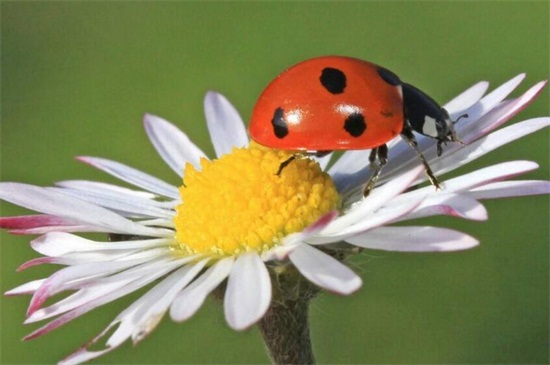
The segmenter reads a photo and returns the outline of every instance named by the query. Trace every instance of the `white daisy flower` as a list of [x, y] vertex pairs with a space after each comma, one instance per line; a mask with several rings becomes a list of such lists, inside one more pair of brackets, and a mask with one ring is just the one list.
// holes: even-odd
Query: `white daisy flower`
[[[433, 186], [418, 187], [426, 178], [416, 154], [398, 138], [389, 144], [389, 162], [369, 196], [363, 199], [361, 188], [368, 176], [368, 151], [347, 151], [328, 168], [330, 156], [318, 159], [297, 159], [278, 175], [274, 173], [292, 152], [270, 150], [249, 142], [243, 121], [233, 106], [221, 95], [211, 92], [205, 98], [206, 118], [217, 159], [211, 161], [179, 128], [156, 116], [146, 114], [144, 121], [146, 132], [161, 157], [180, 178], [178, 187], [121, 163], [97, 157], [82, 157], [78, 159], [138, 188], [131, 189], [98, 182], [76, 180], [59, 182], [55, 187], [41, 187], [19, 183], [5, 182], [0, 184], [0, 198], [41, 214], [1, 218], [0, 226], [18, 234], [40, 234], [30, 245], [43, 256], [23, 264], [20, 269], [46, 263], [66, 266], [46, 278], [35, 280], [8, 291], [7, 295], [32, 295], [25, 323], [50, 321], [26, 337], [33, 340], [98, 307], [154, 283], [150, 290], [122, 312], [97, 336], [60, 363], [67, 364], [81, 363], [110, 352], [130, 338], [136, 344], [151, 332], [167, 312], [174, 321], [184, 321], [194, 315], [209, 295], [226, 281], [223, 303], [225, 317], [230, 327], [236, 330], [246, 329], [262, 319], [271, 306], [275, 282], [285, 270], [296, 270], [312, 284], [334, 293], [348, 295], [361, 288], [361, 278], [339, 260], [361, 248], [397, 251], [451, 251], [468, 249], [479, 244], [476, 239], [464, 233], [444, 228], [421, 226], [397, 226], [392, 224], [432, 215], [449, 215], [472, 220], [485, 220], [488, 214], [479, 200], [550, 193], [548, 181], [508, 180], [537, 168], [537, 163], [526, 161], [506, 162], [443, 181], [442, 190], [436, 192]], [[528, 105], [544, 87], [546, 82], [537, 83], [520, 97], [505, 99], [525, 77], [521, 74], [484, 96], [489, 83], [480, 81], [444, 106], [454, 119], [466, 112], [469, 116], [456, 125], [456, 134], [466, 143], [448, 145], [442, 157], [437, 157], [435, 143], [418, 136], [420, 149], [438, 177], [512, 141], [548, 126], [550, 117], [536, 118], [493, 131]], [[117, 242], [92, 241], [74, 234], [81, 232], [106, 232]], [[63, 291], [71, 293], [45, 307], [48, 299]], [[103, 349], [89, 350], [90, 346], [100, 340], [104, 341]]]

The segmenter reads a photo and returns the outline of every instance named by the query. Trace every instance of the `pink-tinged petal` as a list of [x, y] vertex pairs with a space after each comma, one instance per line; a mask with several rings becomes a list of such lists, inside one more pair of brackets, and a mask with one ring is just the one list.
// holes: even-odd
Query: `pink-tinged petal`
[[118, 162], [102, 158], [83, 156], [78, 156], [77, 160], [81, 161], [107, 173], [121, 180], [142, 188], [148, 191], [177, 200], [180, 198], [179, 193], [177, 188], [153, 176]]
[[32, 297], [27, 314], [29, 316], [39, 309], [42, 304], [50, 297], [63, 291], [83, 288], [96, 285], [102, 281], [109, 282], [116, 282], [130, 278], [134, 278], [144, 271], [147, 271], [150, 266], [156, 267], [172, 259], [165, 249], [158, 249], [141, 252], [130, 255], [119, 261], [109, 261], [89, 263], [81, 265], [67, 267], [56, 272], [48, 278]]
[[[5, 182], [7, 183], [0, 183], [0, 198], [13, 204], [21, 206], [42, 213], [76, 221], [105, 229], [107, 232], [120, 233], [127, 233], [135, 235], [154, 236], [161, 234], [165, 230], [146, 227], [128, 220], [121, 216], [106, 209], [56, 191], [49, 188], [44, 188], [26, 184]], [[165, 232], [166, 236], [171, 233]]]
[[234, 147], [245, 147], [249, 142], [244, 124], [238, 112], [230, 102], [222, 95], [213, 91], [209, 91], [206, 95], [204, 102], [204, 108], [206, 117], [207, 125], [217, 158], [231, 152]]
[[190, 162], [196, 168], [200, 168], [200, 158], [207, 158], [203, 151], [198, 148], [189, 138], [185, 133], [171, 123], [157, 116], [145, 114], [144, 119], [144, 123], [145, 129], [153, 145], [161, 157], [176, 174], [183, 176], [186, 162]]
[[89, 287], [79, 290], [47, 307], [38, 309], [27, 318], [24, 323], [28, 324], [37, 322], [60, 315], [92, 302], [98, 298], [114, 293], [135, 280], [135, 278], [125, 278], [127, 279], [110, 282], [101, 282]]
[[337, 234], [343, 230], [359, 222], [364, 222], [366, 216], [371, 215], [386, 203], [411, 186], [411, 184], [424, 169], [421, 167], [417, 167], [403, 174], [398, 178], [394, 179], [383, 185], [372, 190], [369, 195], [354, 206], [345, 214], [332, 221], [323, 231], [323, 235], [330, 235]]
[[74, 260], [63, 258], [44, 257], [40, 257], [28, 261], [20, 265], [17, 269], [18, 272], [25, 270], [31, 267], [38, 266], [44, 264], [54, 264], [69, 265], [74, 264]]
[[362, 284], [361, 278], [345, 265], [327, 254], [308, 245], [303, 244], [290, 253], [289, 258], [301, 274], [310, 281], [318, 286], [331, 292], [343, 295], [348, 295], [354, 292], [360, 288]]
[[74, 220], [44, 214], [42, 215], [33, 215], [4, 217], [0, 217], [0, 228], [8, 229], [10, 234], [43, 234], [49, 232], [100, 232], [105, 230], [91, 225], [83, 225]]
[[40, 280], [35, 280], [24, 284], [10, 290], [3, 294], [7, 296], [26, 295], [32, 294], [41, 287], [46, 280], [47, 279], [38, 279]]
[[490, 183], [490, 184], [477, 188], [466, 193], [474, 199], [488, 199], [503, 198], [536, 195], [545, 195], [550, 194], [550, 182], [546, 181], [538, 181], [527, 180], [523, 181], [510, 181]]
[[201, 307], [208, 295], [224, 280], [228, 277], [233, 267], [234, 259], [229, 257], [222, 259], [216, 263], [184, 289], [175, 297], [171, 305], [170, 311], [170, 315], [173, 320], [179, 322], [185, 321], [195, 314], [197, 310]]
[[[518, 113], [529, 105], [543, 90], [547, 83], [545, 80], [536, 84], [518, 98], [505, 101], [493, 109], [476, 122], [466, 126], [461, 124], [457, 124], [457, 133], [463, 142], [467, 143], [467, 144], [489, 133], [513, 117]], [[460, 148], [460, 146], [454, 146], [454, 150]]]
[[131, 259], [123, 261], [92, 263], [64, 268], [56, 272], [48, 278], [32, 297], [27, 313], [29, 317], [32, 313], [39, 309], [42, 304], [50, 297], [65, 290], [79, 288], [86, 284], [96, 281], [100, 278], [138, 265], [151, 260], [151, 257], [143, 257], [140, 259]]
[[41, 227], [54, 226], [61, 226], [74, 225], [78, 223], [77, 221], [50, 215], [32, 215], [20, 216], [4, 217], [0, 217], [0, 228], [11, 229], [25, 229]]
[[489, 86], [489, 83], [485, 81], [481, 81], [466, 90], [448, 102], [443, 106], [451, 115], [456, 114], [463, 114], [464, 110], [470, 107], [480, 100], [487, 90]]
[[511, 79], [500, 86], [488, 94], [479, 101], [465, 111], [468, 115], [468, 119], [466, 121], [469, 123], [477, 120], [499, 104], [503, 100], [514, 90], [515, 90], [524, 79], [526, 74], [519, 74], [519, 75]]
[[230, 327], [236, 330], [243, 330], [251, 326], [264, 316], [270, 306], [272, 292], [270, 276], [265, 265], [260, 258], [255, 252], [249, 252], [241, 255], [237, 258], [229, 276], [224, 299], [224, 311], [226, 320]]
[[122, 290], [125, 286], [130, 285], [139, 278], [144, 278], [164, 272], [164, 270], [180, 266], [192, 261], [196, 258], [189, 258], [185, 260], [153, 260], [144, 264], [110, 276], [105, 278], [99, 278], [85, 285], [79, 290], [57, 302], [47, 307], [39, 309], [26, 319], [25, 323], [32, 323], [60, 315], [92, 302], [100, 298]]
[[262, 253], [261, 257], [262, 261], [281, 260], [286, 259], [289, 253], [299, 245], [322, 230], [339, 215], [339, 211], [332, 211], [324, 215], [311, 225], [302, 231], [286, 236], [280, 245], [273, 248], [266, 252]]
[[[136, 302], [136, 310], [125, 311], [118, 316], [124, 320], [128, 320], [133, 324], [135, 324], [135, 328], [132, 332], [132, 339], [135, 344], [145, 338], [155, 328], [166, 312], [172, 303], [177, 294], [191, 282], [200, 272], [210, 259], [204, 259], [195, 264], [190, 264], [181, 268], [163, 280]], [[130, 318], [123, 318], [127, 312]]]
[[109, 242], [101, 242], [89, 240], [79, 236], [61, 232], [53, 232], [37, 238], [31, 242], [31, 247], [38, 252], [47, 256], [57, 257], [66, 256], [72, 253], [77, 253], [98, 251], [111, 250], [129, 250], [148, 249], [158, 247], [168, 246], [174, 242], [170, 239], [159, 239], [137, 240]]
[[417, 208], [402, 219], [397, 219], [394, 221], [400, 221], [409, 220], [438, 215], [446, 215], [466, 219], [481, 221], [487, 220], [487, 212], [484, 206], [476, 200], [464, 194], [458, 194], [448, 193], [446, 194], [434, 195], [424, 200]]
[[103, 232], [101, 233], [109, 232], [113, 232], [107, 230], [104, 228], [87, 225], [76, 225], [74, 226], [61, 226], [41, 227], [25, 229], [17, 229], [9, 230], [9, 233], [15, 235], [39, 235], [48, 233], [53, 232], [73, 232], [71, 233], [84, 232], [88, 233], [97, 232]]
[[482, 156], [500, 147], [520, 138], [535, 132], [550, 125], [550, 118], [545, 117], [528, 120], [514, 124], [505, 128], [496, 131], [463, 147], [457, 151], [448, 155], [444, 154], [440, 159], [431, 162], [430, 164], [435, 173], [439, 175], [453, 170]]
[[538, 164], [530, 161], [509, 161], [480, 169], [470, 173], [445, 181], [443, 187], [446, 192], [463, 192], [489, 183], [511, 178], [534, 170], [538, 168]]
[[407, 226], [405, 227], [381, 227], [373, 229], [366, 233], [346, 239], [348, 243], [364, 248], [389, 251], [412, 252], [438, 252], [453, 251], [469, 249], [478, 245], [478, 240], [461, 232], [443, 228], [415, 226]]
[[88, 361], [101, 356], [115, 349], [123, 343], [121, 342], [114, 346], [110, 346], [102, 350], [98, 351], [87, 351], [87, 349], [93, 345], [107, 333], [111, 330], [111, 328], [119, 323], [118, 321], [113, 321], [104, 330], [78, 350], [68, 356], [59, 362], [58, 365], [74, 365], [84, 363]]
[[[23, 339], [28, 340], [33, 339], [48, 333], [55, 329], [84, 314], [95, 308], [110, 302], [137, 290], [172, 271], [177, 267], [182, 266], [181, 262], [177, 260], [167, 261], [162, 263], [156, 262], [148, 265], [150, 269], [153, 265], [157, 269], [153, 271], [150, 270], [146, 271], [147, 275], [136, 277], [130, 283], [126, 283], [118, 289], [106, 295], [102, 295], [81, 305], [59, 317], [33, 332]], [[115, 281], [120, 283], [120, 279]]]
[[313, 245], [319, 245], [335, 243], [346, 239], [351, 236], [367, 231], [376, 227], [398, 221], [402, 218], [406, 218], [421, 204], [422, 198], [419, 199], [406, 202], [406, 203], [382, 209], [375, 214], [367, 216], [361, 221], [348, 227], [343, 228], [337, 232], [329, 234], [324, 231], [307, 239], [306, 242]]

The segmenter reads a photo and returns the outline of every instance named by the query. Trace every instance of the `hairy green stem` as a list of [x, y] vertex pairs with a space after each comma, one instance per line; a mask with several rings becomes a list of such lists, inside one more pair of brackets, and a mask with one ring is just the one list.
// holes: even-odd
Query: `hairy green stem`
[[308, 316], [309, 300], [288, 300], [281, 302], [274, 302], [265, 316], [259, 323], [259, 327], [263, 336], [265, 342], [271, 359], [273, 363], [278, 365], [287, 364], [314, 364], [315, 360], [310, 339], [310, 333]]
[[319, 288], [307, 281], [291, 266], [273, 267], [272, 276], [273, 298], [269, 310], [258, 324], [271, 359], [275, 365], [290, 364], [316, 364], [310, 336], [309, 317], [309, 306], [312, 300], [319, 292]]

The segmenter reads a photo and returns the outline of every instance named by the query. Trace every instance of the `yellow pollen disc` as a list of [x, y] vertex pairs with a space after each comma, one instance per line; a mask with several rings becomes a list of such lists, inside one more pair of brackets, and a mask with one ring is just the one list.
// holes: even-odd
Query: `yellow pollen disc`
[[179, 189], [183, 203], [177, 206], [175, 221], [176, 237], [179, 247], [178, 254], [210, 254], [220, 256], [231, 256], [246, 251], [262, 252], [280, 244], [282, 238], [292, 233], [300, 231], [313, 223], [324, 214], [338, 208], [340, 199], [333, 182], [328, 174], [322, 172], [317, 162], [307, 158], [297, 158], [290, 163], [277, 175], [281, 163], [293, 156], [292, 152], [268, 149], [253, 143], [247, 148], [234, 148], [232, 152], [212, 161], [201, 159], [201, 171], [197, 171], [191, 164], [187, 164], [185, 171], [184, 185]]

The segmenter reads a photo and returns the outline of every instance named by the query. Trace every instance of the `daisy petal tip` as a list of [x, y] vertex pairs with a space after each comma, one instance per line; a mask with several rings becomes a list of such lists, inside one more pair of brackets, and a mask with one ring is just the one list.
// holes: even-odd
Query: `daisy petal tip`
[[429, 249], [424, 250], [427, 252], [450, 252], [463, 251], [471, 249], [479, 246], [479, 240], [467, 235], [463, 235], [463, 237], [454, 241], [435, 244]]
[[350, 295], [354, 293], [360, 289], [362, 287], [363, 283], [362, 279], [358, 276], [356, 274], [356, 276], [352, 278], [338, 288], [339, 290], [333, 292], [337, 294], [345, 296]]
[[149, 129], [151, 126], [155, 121], [156, 120], [159, 118], [154, 115], [149, 113], [144, 113], [143, 118], [143, 122], [146, 129]]

